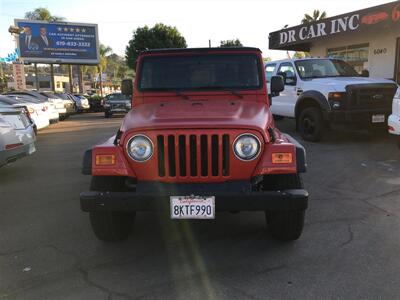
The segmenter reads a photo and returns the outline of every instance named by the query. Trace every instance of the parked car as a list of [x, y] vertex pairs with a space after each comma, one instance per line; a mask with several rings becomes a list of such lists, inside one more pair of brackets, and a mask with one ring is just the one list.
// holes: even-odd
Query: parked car
[[43, 95], [36, 91], [32, 90], [19, 90], [15, 91], [10, 91], [3, 94], [8, 95], [27, 96], [32, 97], [41, 103], [45, 105], [46, 112], [48, 109], [49, 122], [52, 123], [56, 123], [59, 121], [60, 117], [60, 111], [63, 111], [64, 107], [62, 103], [62, 109], [61, 106], [61, 102], [57, 99], [48, 97]]
[[388, 125], [389, 133], [390, 133], [397, 136], [398, 138], [398, 145], [400, 149], [400, 87], [399, 87], [394, 97], [392, 108], [392, 113], [389, 117], [388, 121]]
[[126, 114], [131, 108], [131, 98], [121, 93], [112, 93], [103, 98], [102, 102], [104, 109], [105, 114], [105, 118], [110, 118], [115, 114]]
[[33, 154], [36, 150], [35, 144], [36, 138], [34, 131], [33, 125], [26, 116], [20, 109], [16, 109], [10, 106], [1, 105], [0, 108], [0, 166], [3, 166], [25, 156]]
[[265, 66], [267, 79], [278, 74], [284, 78], [285, 89], [279, 96], [274, 97], [271, 107], [271, 112], [278, 117], [284, 117], [295, 118], [298, 131], [304, 140], [316, 142], [324, 136], [325, 129], [334, 124], [344, 124], [372, 130], [379, 129], [386, 130], [388, 117], [391, 113], [393, 98], [396, 92], [397, 86], [393, 81], [383, 79], [363, 77], [356, 72], [353, 67], [341, 60], [325, 58], [307, 58], [303, 59], [290, 59], [272, 62], [268, 62]]
[[78, 112], [83, 112], [88, 111], [90, 110], [90, 106], [89, 101], [84, 95], [78, 94], [74, 94], [75, 102]]
[[[117, 134], [104, 143], [93, 147], [84, 154], [83, 173], [92, 176], [90, 191], [80, 193], [81, 209], [88, 212], [94, 233], [100, 240], [113, 241], [125, 239], [130, 235], [136, 212], [150, 210], [168, 210], [172, 219], [214, 219], [220, 211], [264, 211], [268, 227], [273, 237], [282, 240], [294, 240], [299, 238], [302, 232], [309, 194], [303, 187], [300, 173], [306, 172], [305, 150], [294, 138], [282, 133], [276, 128], [270, 111], [267, 91], [261, 51], [255, 48], [235, 48], [212, 48], [149, 50], [141, 53], [138, 59], [134, 93], [134, 108], [127, 113]], [[282, 77], [274, 76], [271, 83], [271, 93], [277, 96], [284, 87]], [[129, 87], [123, 87], [124, 95], [132, 94], [132, 82]]]
[[60, 120], [64, 120], [70, 116], [71, 115], [75, 113], [75, 105], [74, 101], [70, 99], [70, 98], [67, 94], [63, 93], [55, 93], [51, 91], [47, 91], [43, 92], [39, 92], [45, 96], [53, 99], [57, 99], [57, 101], [61, 101], [63, 104], [63, 111], [60, 115]]
[[14, 99], [7, 96], [0, 95], [0, 105], [9, 105], [15, 107], [13, 108], [21, 109], [32, 124], [33, 124], [34, 130], [36, 135], [38, 130], [39, 130], [49, 126], [49, 119], [42, 110], [44, 105], [40, 103], [34, 103], [22, 101], [21, 99]]

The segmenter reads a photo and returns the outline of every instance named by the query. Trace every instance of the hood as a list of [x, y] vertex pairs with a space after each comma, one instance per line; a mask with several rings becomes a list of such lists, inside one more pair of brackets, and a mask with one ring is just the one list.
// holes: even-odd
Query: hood
[[340, 92], [346, 90], [346, 85], [373, 84], [393, 84], [394, 82], [390, 80], [382, 79], [378, 78], [362, 77], [328, 77], [326, 78], [317, 78], [305, 81], [304, 81], [306, 85], [309, 84], [315, 87], [317, 85], [329, 87], [333, 90]]
[[257, 130], [264, 135], [272, 119], [267, 105], [263, 102], [240, 100], [223, 100], [201, 101], [176, 100], [163, 102], [142, 104], [135, 107], [125, 116], [121, 129], [124, 133], [129, 130], [171, 129], [196, 128], [239, 128]]

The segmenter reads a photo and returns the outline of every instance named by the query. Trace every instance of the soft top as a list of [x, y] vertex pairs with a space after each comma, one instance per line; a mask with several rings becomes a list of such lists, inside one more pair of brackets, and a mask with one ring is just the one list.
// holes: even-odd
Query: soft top
[[260, 48], [250, 47], [210, 47], [208, 48], [175, 48], [155, 49], [151, 49], [142, 51], [141, 54], [156, 54], [161, 53], [159, 54], [168, 53], [181, 53], [200, 52], [205, 52], [203, 53], [212, 52], [219, 52], [217, 51], [226, 52], [235, 52], [248, 51], [261, 52]]

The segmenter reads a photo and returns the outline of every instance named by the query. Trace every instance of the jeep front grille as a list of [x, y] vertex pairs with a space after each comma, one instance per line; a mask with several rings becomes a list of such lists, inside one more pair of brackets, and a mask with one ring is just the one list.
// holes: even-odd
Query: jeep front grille
[[164, 135], [157, 135], [157, 152], [158, 176], [163, 177], [225, 177], [230, 175], [230, 136], [227, 134], [213, 134], [209, 135], [199, 134], [179, 134], [175, 135], [168, 134]]

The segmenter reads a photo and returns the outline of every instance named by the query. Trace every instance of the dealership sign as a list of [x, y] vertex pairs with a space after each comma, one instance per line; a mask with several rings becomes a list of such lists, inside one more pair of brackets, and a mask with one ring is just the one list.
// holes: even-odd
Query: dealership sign
[[99, 64], [99, 53], [98, 28], [96, 24], [76, 23], [69, 23], [63, 22], [57, 23], [41, 21], [23, 20], [15, 20], [15, 25], [24, 29], [17, 39], [18, 49], [21, 57], [25, 62], [50, 63], [88, 64]]
[[396, 24], [400, 24], [400, 1], [395, 2], [355, 12], [314, 22], [294, 27], [271, 33], [269, 37], [269, 49], [275, 49], [298, 50], [308, 50], [310, 41], [322, 38], [332, 37], [339, 34], [364, 30], [368, 29], [390, 27]]

